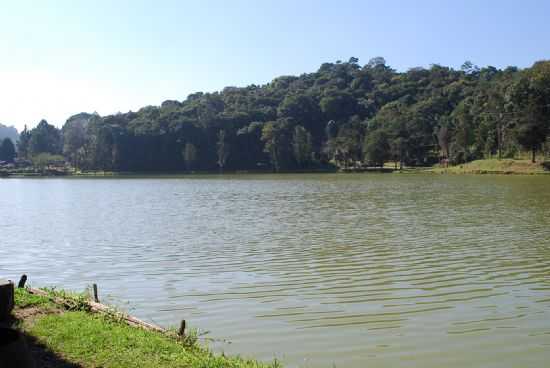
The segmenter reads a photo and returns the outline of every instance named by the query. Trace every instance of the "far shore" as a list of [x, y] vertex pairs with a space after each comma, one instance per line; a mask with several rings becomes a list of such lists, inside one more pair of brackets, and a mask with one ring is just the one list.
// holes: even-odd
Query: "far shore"
[[275, 174], [293, 174], [356, 173], [395, 173], [418, 174], [465, 174], [478, 175], [482, 174], [505, 175], [550, 175], [550, 161], [533, 163], [529, 160], [501, 159], [478, 160], [462, 164], [445, 166], [441, 165], [418, 167], [410, 167], [396, 168], [393, 163], [387, 163], [382, 167], [360, 167], [307, 169], [275, 172], [271, 170], [262, 169], [258, 170], [228, 170], [222, 171], [216, 170], [204, 171], [86, 171], [65, 170], [53, 168], [43, 171], [0, 171], [0, 178], [31, 178], [54, 177], [87, 177], [94, 178], [111, 177], [115, 178], [147, 176], [148, 177], [167, 177], [205, 175]]

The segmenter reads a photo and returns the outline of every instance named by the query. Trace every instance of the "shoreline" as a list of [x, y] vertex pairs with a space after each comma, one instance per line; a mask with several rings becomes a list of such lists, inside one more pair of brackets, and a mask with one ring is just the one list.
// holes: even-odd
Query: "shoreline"
[[550, 175], [550, 161], [532, 163], [528, 160], [498, 159], [487, 159], [485, 160], [478, 160], [458, 165], [443, 167], [439, 165], [419, 167], [405, 167], [401, 170], [388, 165], [381, 167], [354, 167], [335, 169], [314, 169], [292, 170], [275, 172], [271, 170], [227, 170], [222, 172], [214, 170], [198, 171], [146, 171], [142, 172], [124, 171], [97, 171], [83, 172], [52, 170], [44, 173], [34, 172], [20, 172], [0, 171], [0, 178], [121, 178], [144, 177], [170, 177], [193, 176], [255, 175], [290, 174], [405, 174], [440, 174], [463, 175]]
[[79, 367], [94, 367], [98, 366], [123, 368], [152, 367], [170, 368], [175, 367], [198, 368], [206, 366], [244, 368], [279, 368], [283, 366], [275, 359], [270, 364], [251, 359], [215, 353], [208, 348], [206, 339], [195, 329], [187, 329], [184, 320], [179, 329], [164, 328], [141, 320], [128, 314], [120, 312], [116, 308], [102, 304], [83, 293], [79, 294], [56, 289], [38, 289], [22, 286], [15, 289], [15, 305], [7, 325], [21, 334], [30, 348], [27, 353], [39, 367], [54, 361], [64, 366]]

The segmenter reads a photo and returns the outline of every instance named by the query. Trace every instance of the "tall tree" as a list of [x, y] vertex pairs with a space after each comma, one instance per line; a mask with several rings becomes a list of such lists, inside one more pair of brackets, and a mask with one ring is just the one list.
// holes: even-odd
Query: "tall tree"
[[225, 130], [220, 130], [218, 133], [217, 152], [218, 158], [217, 163], [221, 171], [223, 171], [230, 153], [230, 144], [229, 146], [227, 135]]
[[383, 167], [384, 163], [389, 157], [390, 149], [388, 141], [388, 136], [383, 130], [377, 130], [370, 133], [365, 137], [364, 146], [364, 153], [366, 161], [371, 165]]
[[183, 157], [187, 170], [191, 170], [194, 169], [195, 162], [197, 161], [198, 151], [196, 147], [193, 143], [187, 142], [184, 147], [182, 154], [183, 154]]
[[292, 144], [294, 157], [299, 167], [302, 168], [306, 167], [311, 161], [312, 157], [312, 140], [311, 135], [302, 125], [297, 125], [294, 129]]
[[113, 153], [114, 147], [114, 138], [112, 132], [112, 127], [104, 122], [103, 120], [95, 118], [87, 125], [86, 132], [87, 139], [85, 148], [88, 154], [88, 162], [93, 169], [106, 170], [112, 170], [114, 161]]
[[17, 143], [17, 148], [18, 156], [21, 158], [28, 158], [29, 155], [30, 143], [31, 134], [26, 125], [25, 125], [24, 129], [21, 133], [19, 137], [19, 139]]
[[14, 161], [16, 154], [15, 146], [10, 138], [4, 138], [0, 144], [0, 161], [5, 161], [10, 163], [14, 162]]
[[264, 148], [265, 152], [269, 154], [273, 168], [277, 172], [282, 170], [291, 168], [292, 150], [292, 136], [290, 132], [291, 124], [288, 119], [278, 119], [280, 120], [269, 122], [262, 127], [262, 140], [265, 144]]
[[62, 129], [63, 143], [63, 154], [67, 157], [74, 167], [79, 168], [82, 166], [83, 162], [88, 155], [87, 145], [89, 143], [89, 137], [87, 133], [87, 127], [93, 115], [83, 113], [71, 117], [67, 120]]
[[474, 119], [471, 112], [472, 99], [466, 99], [460, 103], [458, 107], [453, 111], [454, 127], [454, 135], [450, 147], [450, 151], [451, 161], [454, 163], [463, 163], [472, 159], [475, 155], [475, 151], [473, 150], [474, 136]]
[[30, 131], [29, 152], [32, 156], [41, 153], [59, 154], [62, 152], [61, 137], [60, 131], [55, 126], [48, 124], [46, 120], [41, 120], [37, 126]]
[[519, 143], [525, 148], [530, 150], [532, 154], [532, 162], [535, 163], [536, 153], [546, 140], [550, 130], [550, 61], [537, 62], [530, 70], [524, 72], [521, 80], [516, 84], [514, 94], [514, 100], [523, 112], [518, 122], [517, 135]]

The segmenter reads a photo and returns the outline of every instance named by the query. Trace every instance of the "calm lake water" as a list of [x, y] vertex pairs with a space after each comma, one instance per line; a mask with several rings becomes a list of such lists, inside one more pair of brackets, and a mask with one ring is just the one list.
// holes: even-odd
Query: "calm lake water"
[[79, 290], [97, 282], [102, 300], [116, 304], [145, 319], [168, 327], [185, 318], [191, 326], [210, 331], [207, 337], [231, 341], [212, 344], [219, 351], [238, 353], [268, 361], [276, 357], [291, 367], [447, 367], [543, 367], [550, 361], [550, 177], [329, 174], [321, 175], [259, 175], [116, 179], [0, 179], [0, 276], [15, 279], [26, 272], [33, 286], [56, 286]]

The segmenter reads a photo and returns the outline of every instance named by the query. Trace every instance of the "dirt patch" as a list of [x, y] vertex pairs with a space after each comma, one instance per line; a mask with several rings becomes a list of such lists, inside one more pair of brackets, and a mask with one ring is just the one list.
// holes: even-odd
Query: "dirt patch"
[[26, 327], [31, 327], [34, 323], [35, 320], [43, 316], [51, 314], [60, 314], [64, 312], [57, 308], [48, 308], [31, 306], [23, 308], [17, 307], [13, 310], [12, 314], [16, 322], [24, 324]]

